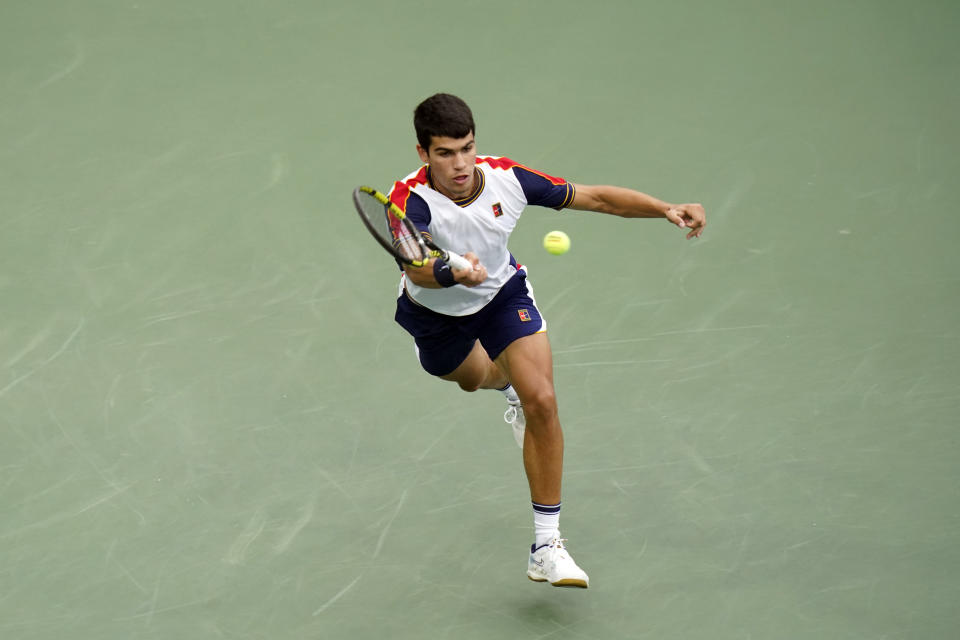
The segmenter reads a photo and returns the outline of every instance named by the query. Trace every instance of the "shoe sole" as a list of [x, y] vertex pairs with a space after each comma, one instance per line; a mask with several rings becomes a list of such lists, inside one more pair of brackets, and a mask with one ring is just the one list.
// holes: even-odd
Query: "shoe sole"
[[[553, 587], [565, 587], [588, 588], [588, 582], [578, 579], [562, 579], [556, 582], [550, 583]], [[548, 580], [544, 578], [537, 578], [527, 574], [528, 579], [534, 582], [542, 583], [544, 582], [548, 582]]]
[[588, 583], [582, 580], [576, 579], [564, 579], [559, 581], [551, 583], [553, 587], [563, 587], [588, 588]]

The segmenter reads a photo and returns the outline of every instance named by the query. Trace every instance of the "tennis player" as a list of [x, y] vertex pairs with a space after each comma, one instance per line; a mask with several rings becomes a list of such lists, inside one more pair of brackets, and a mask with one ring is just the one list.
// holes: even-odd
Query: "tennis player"
[[422, 167], [395, 184], [389, 195], [425, 236], [429, 235], [436, 244], [467, 257], [473, 268], [455, 271], [439, 259], [421, 267], [403, 267], [395, 320], [413, 336], [420, 363], [429, 374], [457, 383], [463, 390], [496, 389], [503, 393], [509, 406], [505, 415], [522, 450], [534, 515], [534, 539], [528, 559], [527, 575], [531, 580], [561, 586], [589, 587], [589, 576], [574, 562], [560, 535], [561, 483], [564, 445], [553, 381], [552, 354], [546, 333], [546, 323], [535, 302], [525, 268], [509, 253], [507, 242], [526, 205], [587, 210], [630, 218], [662, 218], [687, 231], [687, 238], [700, 237], [705, 227], [705, 211], [700, 204], [671, 204], [627, 188], [574, 184], [504, 158], [477, 155], [473, 115], [467, 104], [456, 96], [440, 93], [418, 104], [413, 116]]

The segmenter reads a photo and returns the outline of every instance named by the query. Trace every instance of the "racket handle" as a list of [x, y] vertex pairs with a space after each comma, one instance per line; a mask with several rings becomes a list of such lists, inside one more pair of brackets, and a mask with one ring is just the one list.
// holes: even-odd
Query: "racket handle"
[[447, 255], [444, 260], [453, 270], [472, 270], [473, 266], [467, 259], [453, 252], [447, 252]]

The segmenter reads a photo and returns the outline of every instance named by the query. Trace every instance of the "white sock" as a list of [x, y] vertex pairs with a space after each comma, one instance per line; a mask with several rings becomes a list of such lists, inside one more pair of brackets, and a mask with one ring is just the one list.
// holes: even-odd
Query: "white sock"
[[519, 398], [515, 390], [509, 382], [506, 386], [499, 390], [507, 399], [508, 403], [515, 404], [519, 403]]
[[548, 544], [555, 538], [559, 537], [559, 519], [561, 503], [554, 505], [543, 505], [533, 502], [533, 508], [534, 512], [535, 548]]

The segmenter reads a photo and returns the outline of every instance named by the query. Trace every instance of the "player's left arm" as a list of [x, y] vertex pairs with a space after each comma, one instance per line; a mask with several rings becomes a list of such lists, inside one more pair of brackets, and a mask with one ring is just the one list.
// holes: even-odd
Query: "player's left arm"
[[572, 209], [599, 212], [627, 218], [664, 218], [679, 227], [689, 229], [687, 238], [700, 237], [706, 224], [704, 207], [699, 203], [672, 204], [635, 190], [615, 186], [574, 184], [575, 191], [573, 199], [567, 207]]

